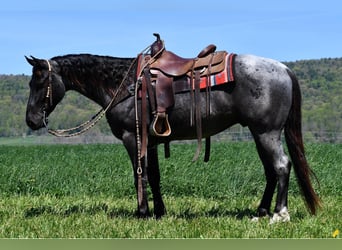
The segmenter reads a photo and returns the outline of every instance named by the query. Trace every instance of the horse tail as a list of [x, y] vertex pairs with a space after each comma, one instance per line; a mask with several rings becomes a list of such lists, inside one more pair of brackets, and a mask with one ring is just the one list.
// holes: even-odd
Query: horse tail
[[302, 121], [301, 106], [301, 93], [299, 83], [295, 75], [292, 71], [288, 70], [287, 71], [292, 81], [292, 103], [288, 118], [285, 124], [285, 138], [288, 148], [288, 150], [294, 166], [294, 169], [301, 192], [305, 200], [307, 208], [310, 210], [311, 214], [316, 214], [317, 207], [321, 207], [321, 203], [320, 199], [313, 189], [311, 180], [313, 176], [318, 183], [316, 175], [310, 167], [306, 159], [305, 154], [303, 140], [301, 119]]

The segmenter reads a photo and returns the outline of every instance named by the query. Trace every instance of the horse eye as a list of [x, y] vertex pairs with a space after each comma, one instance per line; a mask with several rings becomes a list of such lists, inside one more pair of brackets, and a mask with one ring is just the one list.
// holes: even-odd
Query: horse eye
[[35, 76], [37, 77], [41, 77], [42, 75], [42, 71], [38, 70], [37, 69], [34, 73]]
[[45, 80], [44, 76], [44, 72], [41, 70], [35, 70], [33, 73], [33, 78], [35, 83], [41, 85], [39, 84], [43, 84]]

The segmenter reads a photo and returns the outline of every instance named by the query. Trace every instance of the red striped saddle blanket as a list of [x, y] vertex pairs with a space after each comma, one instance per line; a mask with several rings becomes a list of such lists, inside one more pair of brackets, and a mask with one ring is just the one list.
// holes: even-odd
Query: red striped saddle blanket
[[[201, 77], [200, 84], [200, 89], [204, 89], [209, 85], [208, 81], [210, 84], [212, 86], [220, 85], [234, 81], [234, 70], [233, 66], [234, 58], [236, 54], [232, 53], [227, 53], [225, 61], [226, 66], [225, 66], [223, 71], [218, 73], [211, 74], [209, 77], [205, 76]], [[190, 78], [189, 81], [190, 83]], [[210, 80], [209, 79], [210, 76]]]

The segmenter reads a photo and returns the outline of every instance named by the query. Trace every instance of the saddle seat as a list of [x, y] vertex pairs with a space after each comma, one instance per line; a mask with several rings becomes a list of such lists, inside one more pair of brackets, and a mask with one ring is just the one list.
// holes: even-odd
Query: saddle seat
[[170, 51], [164, 50], [155, 62], [150, 65], [151, 70], [152, 69], [157, 69], [168, 75], [173, 76], [181, 76], [192, 70], [196, 64], [196, 62], [201, 59], [199, 58], [204, 58], [216, 51], [216, 46], [212, 44], [210, 45], [209, 45], [200, 52], [196, 58], [183, 58], [177, 55]]

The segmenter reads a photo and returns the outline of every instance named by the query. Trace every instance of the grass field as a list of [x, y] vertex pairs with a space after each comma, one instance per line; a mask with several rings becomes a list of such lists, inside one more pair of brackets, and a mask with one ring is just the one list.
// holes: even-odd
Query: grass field
[[196, 145], [175, 144], [171, 146], [171, 158], [166, 160], [160, 157], [162, 190], [168, 213], [162, 220], [147, 219], [141, 220], [135, 218], [136, 198], [133, 183], [132, 171], [128, 157], [122, 145], [72, 145], [0, 146], [0, 238], [7, 238], [232, 238], [332, 238], [334, 231], [337, 239], [342, 237], [336, 230], [342, 230], [342, 144], [307, 144], [307, 157], [321, 182], [315, 186], [324, 203], [323, 209], [315, 216], [309, 215], [300, 196], [294, 174], [290, 177], [289, 208], [292, 222], [270, 225], [266, 219], [254, 224], [250, 221], [259, 203], [265, 185], [263, 169], [253, 143], [215, 143], [212, 147], [211, 161], [207, 163], [200, 162], [191, 163]]

